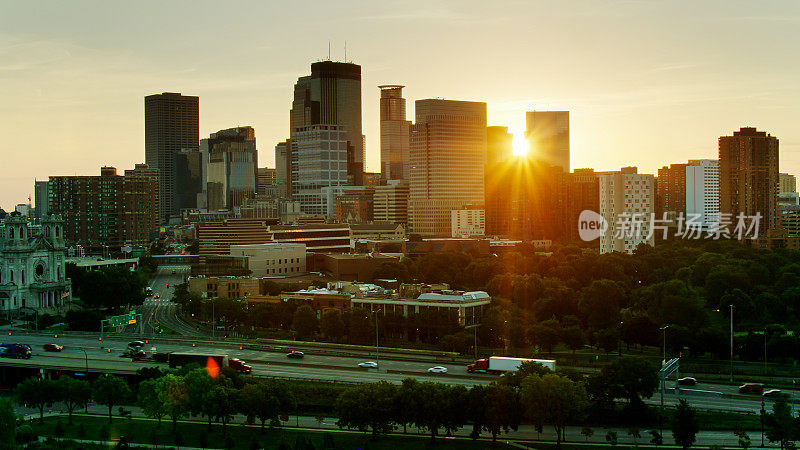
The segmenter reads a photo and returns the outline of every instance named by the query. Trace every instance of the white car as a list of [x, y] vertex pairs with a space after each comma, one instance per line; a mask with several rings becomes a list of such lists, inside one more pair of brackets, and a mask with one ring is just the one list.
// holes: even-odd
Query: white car
[[378, 367], [378, 363], [376, 362], [369, 361], [367, 362], [363, 362], [358, 364], [358, 367], [363, 368], [368, 368], [366, 369], [372, 368], [376, 368]]
[[431, 373], [440, 373], [442, 374], [447, 373], [448, 369], [446, 367], [440, 366], [436, 366], [428, 369], [428, 372]]

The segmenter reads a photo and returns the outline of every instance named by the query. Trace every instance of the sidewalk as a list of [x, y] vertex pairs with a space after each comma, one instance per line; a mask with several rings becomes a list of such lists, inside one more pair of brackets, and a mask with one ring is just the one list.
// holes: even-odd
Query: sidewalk
[[[607, 432], [612, 431], [617, 432], [617, 445], [650, 445], [651, 436], [648, 429], [639, 429], [640, 437], [634, 439], [628, 432], [628, 428], [614, 428], [592, 427], [593, 434], [587, 438], [580, 434], [583, 427], [568, 426], [565, 431], [566, 442], [575, 444], [594, 443], [607, 444], [606, 437]], [[535, 446], [535, 442], [555, 442], [556, 436], [552, 426], [546, 426], [540, 435], [532, 425], [521, 425], [518, 430], [498, 435], [498, 441], [518, 441], [531, 443]], [[336, 418], [324, 417], [319, 421], [315, 416], [290, 416], [289, 420], [281, 424], [285, 428], [302, 428], [318, 430], [341, 430], [336, 424]], [[739, 447], [738, 440], [732, 431], [700, 431], [694, 446], [708, 446], [715, 445], [727, 447]], [[91, 404], [88, 408], [88, 414], [108, 417], [108, 408], [102, 405]], [[38, 420], [39, 412], [26, 408], [17, 408], [17, 411], [23, 413], [26, 420]], [[761, 439], [760, 430], [748, 430], [754, 449], [759, 447]], [[44, 412], [46, 417], [67, 415], [66, 410], [60, 407], [55, 407]], [[671, 431], [665, 425], [663, 436], [663, 445], [674, 445]], [[132, 417], [141, 418], [145, 417], [138, 406], [122, 406], [131, 412]], [[472, 430], [470, 425], [457, 430], [453, 435], [460, 437], [469, 437]], [[426, 431], [409, 425], [407, 434], [426, 436], [430, 434]], [[181, 422], [207, 423], [207, 419], [203, 417], [184, 417]], [[246, 424], [246, 417], [237, 413], [229, 424]], [[118, 407], [114, 407], [113, 412], [115, 419], [121, 420]], [[765, 440], [765, 448], [779, 448], [778, 444], [771, 444]], [[394, 434], [402, 434], [402, 427], [397, 427]], [[489, 433], [483, 432], [480, 437], [491, 438]], [[83, 414], [85, 410], [75, 410], [75, 414]], [[212, 422], [217, 426], [222, 426], [216, 422]], [[257, 422], [254, 427], [261, 426]], [[441, 430], [439, 435], [444, 436]]]

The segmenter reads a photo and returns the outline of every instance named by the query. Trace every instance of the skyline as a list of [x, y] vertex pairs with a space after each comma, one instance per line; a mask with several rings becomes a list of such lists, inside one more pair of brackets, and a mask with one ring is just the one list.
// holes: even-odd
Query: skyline
[[[299, 20], [291, 8], [248, 3], [251, 14], [237, 16], [235, 23], [218, 23], [217, 15], [226, 9], [193, 2], [191, 11], [181, 2], [143, 7], [89, 2], [81, 10], [58, 4], [0, 4], [0, 82], [5, 87], [0, 109], [6, 166], [15, 168], [0, 175], [0, 206], [8, 211], [33, 196], [34, 179], [45, 180], [52, 175], [98, 175], [102, 165], [114, 165], [120, 172], [144, 161], [144, 96], [167, 91], [200, 96], [200, 139], [219, 129], [253, 125], [259, 145], [259, 167], [274, 167], [274, 146], [288, 137], [293, 83], [308, 72], [311, 63], [326, 57], [330, 39], [332, 60], [341, 60], [346, 39], [349, 60], [362, 66], [363, 130], [367, 138], [367, 171], [379, 171], [379, 84], [403, 84], [408, 106], [407, 119], [413, 120], [416, 100], [438, 97], [487, 103], [488, 125], [508, 126], [516, 135], [524, 129], [526, 110], [570, 110], [571, 167], [613, 170], [635, 164], [641, 173], [655, 174], [664, 165], [717, 156], [717, 138], [751, 125], [780, 139], [780, 172], [800, 173], [800, 132], [793, 123], [800, 110], [800, 89], [793, 78], [800, 66], [793, 43], [797, 41], [800, 5], [788, 1], [760, 5], [756, 14], [748, 2], [677, 2], [666, 5], [648, 1], [621, 1], [596, 5], [588, 1], [538, 8], [548, 3], [509, 2], [487, 6], [473, 1], [459, 11], [455, 2], [429, 5], [394, 2], [363, 7], [352, 1], [336, 6], [318, 4], [302, 16], [308, 27], [292, 35], [291, 20]], [[177, 27], [174, 17], [186, 17]], [[685, 14], [692, 4], [692, 17]]]

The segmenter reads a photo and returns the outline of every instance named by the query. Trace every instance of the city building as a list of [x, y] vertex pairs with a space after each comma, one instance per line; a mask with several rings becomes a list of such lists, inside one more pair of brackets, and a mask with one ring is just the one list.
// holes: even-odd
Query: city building
[[351, 224], [350, 227], [351, 232], [350, 237], [354, 240], [362, 239], [373, 240], [403, 240], [406, 236], [405, 227], [401, 224], [390, 222], [371, 222], [373, 223]]
[[[796, 185], [796, 176], [786, 173], [779, 173], [779, 184], [778, 191], [779, 193], [790, 192], [797, 192]], [[37, 206], [38, 209], [38, 203]]]
[[530, 148], [528, 154], [531, 159], [553, 166], [561, 167], [564, 172], [570, 172], [570, 144], [569, 121], [569, 111], [528, 111], [526, 115], [526, 135]]
[[373, 218], [374, 188], [365, 186], [358, 189], [346, 190], [339, 194], [335, 197], [334, 214], [334, 221], [353, 224], [373, 222]]
[[410, 149], [409, 219], [412, 232], [426, 236], [449, 236], [451, 232], [451, 211], [470, 205], [482, 208], [484, 201], [484, 168], [486, 157], [486, 103], [435, 99], [415, 101], [415, 123], [411, 126]]
[[181, 213], [184, 210], [198, 208], [198, 199], [206, 199], [202, 195], [204, 188], [203, 184], [204, 182], [203, 174], [204, 164], [201, 152], [195, 149], [182, 149], [174, 155], [174, 182], [177, 187], [174, 198], [174, 208]]
[[599, 212], [609, 225], [605, 234], [600, 237], [600, 253], [620, 252], [625, 253], [632, 253], [640, 243], [654, 246], [654, 236], [648, 236], [650, 231], [650, 219], [653, 212], [654, 196], [654, 176], [650, 174], [639, 174], [637, 167], [625, 167], [617, 172], [599, 172]]
[[361, 298], [355, 297], [351, 299], [351, 308], [365, 308], [372, 312], [378, 312], [384, 315], [388, 313], [401, 314], [406, 318], [411, 314], [424, 314], [425, 312], [453, 310], [457, 311], [458, 323], [463, 326], [476, 325], [480, 323], [484, 313], [491, 303], [491, 298], [486, 292], [480, 291], [469, 292], [457, 291], [444, 291], [440, 293], [424, 293], [415, 298]]
[[198, 150], [199, 146], [199, 98], [195, 96], [184, 96], [179, 93], [165, 93], [146, 96], [144, 102], [145, 112], [145, 161], [148, 166], [159, 170], [159, 196], [160, 220], [166, 222], [169, 216], [180, 214], [175, 199], [181, 187], [175, 183], [174, 174], [174, 168], [175, 154], [184, 149]]
[[257, 278], [245, 277], [229, 277], [201, 276], [188, 278], [188, 291], [198, 294], [205, 298], [214, 298], [219, 297], [233, 299], [241, 299], [262, 294], [262, 280]]
[[60, 215], [64, 221], [64, 236], [69, 246], [79, 245], [91, 250], [129, 246], [148, 245], [158, 232], [159, 220], [159, 173], [157, 169], [150, 168], [144, 164], [137, 164], [133, 170], [126, 170], [123, 175], [118, 175], [115, 167], [102, 167], [100, 176], [51, 176], [49, 180], [49, 211]]
[[48, 181], [35, 181], [34, 191], [35, 209], [35, 217], [38, 221], [45, 217], [49, 211], [49, 185]]
[[324, 215], [328, 213], [327, 199], [322, 187], [348, 185], [348, 163], [347, 149], [350, 144], [347, 140], [347, 133], [342, 127], [335, 125], [323, 125], [300, 126], [294, 129], [291, 138], [291, 184], [292, 198], [300, 204], [302, 213], [309, 214]]
[[323, 273], [337, 280], [351, 281], [370, 282], [374, 280], [374, 272], [381, 264], [391, 262], [397, 262], [399, 258], [395, 256], [384, 255], [379, 253], [358, 254], [342, 253], [318, 253], [311, 256], [313, 259], [311, 266], [312, 271]]
[[376, 186], [373, 196], [373, 220], [377, 222], [388, 222], [396, 224], [408, 224], [408, 218], [409, 184], [404, 181], [399, 181], [391, 180], [386, 185]]
[[2, 220], [0, 247], [0, 310], [7, 312], [53, 312], [71, 298], [71, 282], [65, 274], [66, 247], [64, 237], [64, 222], [58, 214], [49, 214], [42, 217], [40, 231], [36, 234], [28, 223], [28, 218], [13, 212]]
[[680, 214], [686, 215], [686, 202], [687, 168], [688, 164], [672, 164], [669, 166], [665, 166], [659, 169], [655, 185], [655, 195], [654, 210], [656, 217], [662, 218], [666, 212], [669, 217], [674, 217]]
[[238, 219], [229, 219], [218, 222], [201, 222], [195, 223], [196, 234], [199, 242], [199, 255], [201, 264], [206, 263], [207, 258], [216, 255], [230, 255], [230, 246], [235, 245], [263, 244], [273, 242], [270, 226], [278, 223], [278, 219], [266, 219], [262, 218], [248, 219]]
[[502, 126], [488, 126], [487, 131], [487, 155], [485, 167], [485, 226], [486, 235], [505, 236], [510, 234], [512, 217], [511, 211], [517, 208], [516, 200], [509, 190], [513, 188], [510, 176], [513, 156], [513, 134], [508, 132], [508, 127]]
[[581, 243], [585, 245], [596, 246], [598, 242], [594, 241], [588, 243], [582, 242], [579, 235], [579, 220], [581, 212], [586, 210], [598, 212], [600, 208], [599, 203], [599, 182], [598, 175], [590, 168], [574, 169], [574, 172], [563, 174], [564, 180], [564, 194], [562, 200], [562, 214], [564, 230], [562, 239], [567, 242]]
[[278, 196], [282, 198], [291, 198], [292, 194], [291, 187], [291, 179], [292, 175], [291, 162], [291, 140], [288, 140], [278, 143], [275, 148], [275, 157], [276, 163], [275, 182], [277, 186]]
[[702, 223], [701, 227], [703, 231], [710, 231], [719, 221], [719, 160], [690, 160], [685, 169], [685, 215], [686, 219], [699, 216]]
[[409, 133], [411, 122], [406, 119], [406, 101], [402, 96], [403, 85], [380, 85], [380, 131], [381, 177], [385, 180], [407, 180], [409, 176], [410, 165], [409, 152]]
[[268, 189], [276, 184], [276, 169], [264, 167], [265, 168], [257, 168], [256, 177], [256, 195], [269, 195]]
[[451, 236], [457, 238], [483, 237], [486, 231], [485, 220], [485, 211], [481, 209], [464, 208], [464, 209], [455, 210], [451, 211]]
[[253, 277], [276, 277], [297, 276], [306, 273], [306, 249], [303, 243], [266, 243], [264, 244], [236, 245], [230, 245], [230, 254], [234, 256], [246, 256], [248, 260], [248, 267]]
[[[339, 126], [344, 132], [345, 149], [347, 182], [342, 184], [362, 185], [366, 158], [365, 138], [362, 133], [361, 82], [361, 66], [345, 62], [322, 61], [311, 64], [311, 76], [300, 77], [294, 87], [294, 96], [290, 113], [290, 132], [294, 133], [297, 128], [323, 124]], [[296, 147], [292, 146], [289, 151], [293, 153]]]
[[307, 252], [318, 253], [347, 253], [350, 249], [350, 227], [346, 224], [335, 223], [331, 224], [319, 223], [305, 223], [307, 224], [284, 225], [274, 225], [269, 227], [274, 242], [297, 243], [305, 244]]
[[759, 236], [767, 236], [770, 230], [776, 230], [778, 225], [777, 197], [779, 185], [779, 142], [777, 138], [755, 128], [744, 127], [729, 136], [719, 137], [719, 176], [720, 214], [730, 214], [735, 225], [739, 213], [749, 218], [760, 214]]
[[254, 197], [256, 190], [257, 155], [255, 132], [252, 127], [246, 126], [222, 130], [211, 134], [208, 139], [203, 139], [200, 143], [200, 150], [207, 162], [206, 179], [207, 208], [212, 209], [231, 209], [240, 206], [244, 203], [244, 199]]

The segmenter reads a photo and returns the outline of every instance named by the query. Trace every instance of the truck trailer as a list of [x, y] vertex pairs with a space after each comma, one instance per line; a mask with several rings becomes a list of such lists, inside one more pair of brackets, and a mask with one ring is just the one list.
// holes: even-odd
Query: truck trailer
[[493, 356], [487, 359], [480, 359], [467, 366], [468, 373], [483, 372], [493, 374], [501, 374], [507, 372], [516, 372], [522, 364], [526, 362], [533, 362], [541, 364], [551, 370], [555, 371], [556, 367], [556, 361], [539, 359], [505, 357]]
[[207, 367], [212, 360], [219, 368], [228, 367], [241, 373], [248, 374], [252, 372], [252, 367], [241, 360], [237, 358], [229, 358], [228, 355], [220, 354], [184, 353], [173, 352], [167, 355], [167, 361], [170, 368], [181, 367], [190, 364], [196, 363], [203, 367]]

